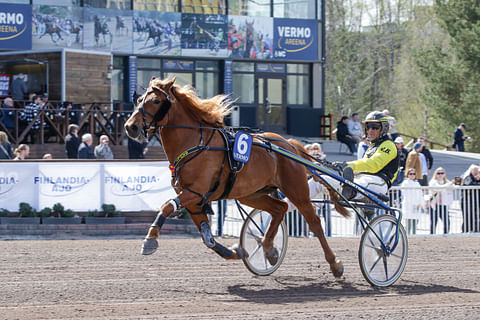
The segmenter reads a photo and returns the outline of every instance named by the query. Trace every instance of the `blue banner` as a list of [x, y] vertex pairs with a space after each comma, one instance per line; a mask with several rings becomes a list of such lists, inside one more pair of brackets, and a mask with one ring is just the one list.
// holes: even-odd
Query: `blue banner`
[[134, 102], [135, 105], [136, 101], [133, 101], [133, 96], [137, 89], [137, 81], [138, 61], [137, 56], [129, 56], [129, 82], [128, 80], [129, 86], [129, 99]]
[[277, 59], [302, 60], [307, 60], [314, 61], [318, 60], [318, 22], [315, 20], [299, 20], [274, 18], [274, 58]]
[[19, 49], [30, 50], [32, 47], [32, 10], [30, 5], [10, 4], [2, 3], [0, 9], [0, 49]]

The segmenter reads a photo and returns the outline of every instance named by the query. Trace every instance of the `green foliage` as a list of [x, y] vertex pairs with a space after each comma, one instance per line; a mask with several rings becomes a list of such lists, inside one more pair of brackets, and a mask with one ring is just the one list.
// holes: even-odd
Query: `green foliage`
[[51, 209], [47, 207], [45, 208], [44, 208], [38, 212], [38, 216], [43, 218], [50, 217], [52, 213], [52, 209]]
[[10, 213], [10, 211], [6, 209], [2, 208], [1, 210], [0, 208], [0, 217], [7, 217]]
[[64, 213], [65, 210], [64, 207], [61, 203], [57, 203], [52, 206], [53, 211], [53, 214], [57, 217], [62, 217]]
[[99, 211], [95, 209], [96, 210], [88, 210], [87, 215], [89, 217], [101, 217], [103, 214], [99, 212]]
[[75, 215], [74, 211], [70, 209], [68, 209], [64, 211], [62, 215], [63, 218], [73, 218]]
[[22, 201], [19, 205], [19, 211], [20, 217], [36, 217], [36, 211], [32, 208], [30, 204], [23, 202]]
[[122, 212], [121, 211], [117, 211], [115, 205], [113, 204], [103, 204], [102, 206], [102, 210], [105, 215], [105, 217], [118, 217], [122, 216]]

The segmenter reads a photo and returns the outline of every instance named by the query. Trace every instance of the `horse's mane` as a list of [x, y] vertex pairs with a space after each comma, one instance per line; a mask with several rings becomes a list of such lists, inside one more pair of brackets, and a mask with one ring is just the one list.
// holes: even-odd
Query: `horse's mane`
[[[215, 127], [221, 127], [224, 125], [223, 118], [231, 112], [231, 106], [232, 102], [227, 95], [217, 95], [211, 98], [203, 99], [199, 97], [191, 86], [187, 85], [187, 86], [180, 87], [173, 85], [172, 90], [173, 94], [178, 101], [196, 118], [200, 121], [204, 122]], [[154, 87], [161, 87], [166, 83], [158, 79], [153, 79], [151, 86]]]

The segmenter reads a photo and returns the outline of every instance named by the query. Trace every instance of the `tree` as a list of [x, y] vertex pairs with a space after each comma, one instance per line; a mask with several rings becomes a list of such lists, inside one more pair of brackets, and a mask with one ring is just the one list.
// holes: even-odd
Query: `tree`
[[476, 151], [480, 151], [480, 126], [477, 126], [477, 112], [480, 99], [479, 75], [480, 71], [480, 8], [477, 1], [469, 0], [436, 0], [434, 9], [442, 28], [449, 36], [450, 41], [449, 45], [441, 44], [420, 50], [416, 55], [416, 63], [426, 80], [424, 95], [424, 100], [427, 105], [431, 106], [432, 124], [438, 136], [443, 142], [451, 144], [453, 140], [453, 130], [462, 122], [466, 123], [469, 132], [473, 139], [468, 148]]

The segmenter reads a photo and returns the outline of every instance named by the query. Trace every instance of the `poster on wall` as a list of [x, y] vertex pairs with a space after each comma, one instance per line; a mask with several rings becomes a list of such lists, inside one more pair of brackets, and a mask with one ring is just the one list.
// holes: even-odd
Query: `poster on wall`
[[274, 18], [274, 58], [277, 59], [302, 60], [318, 60], [318, 22], [315, 20], [308, 20], [286, 19]]
[[62, 47], [80, 49], [82, 48], [83, 28], [83, 9], [76, 7], [41, 5], [32, 5], [32, 49], [51, 49], [57, 47]]
[[7, 96], [9, 91], [9, 87], [11, 75], [9, 74], [0, 74], [0, 96]]
[[8, 210], [12, 212], [18, 212], [19, 206], [19, 201], [16, 200], [21, 198], [21, 202], [26, 202], [33, 206], [37, 203], [36, 190], [32, 182], [32, 173], [36, 171], [36, 163], [6, 163], [0, 167], [0, 208]]
[[100, 187], [101, 177], [100, 166], [93, 166], [89, 164], [75, 164], [75, 170], [72, 170], [72, 164], [67, 164], [55, 163], [54, 165], [47, 163], [38, 163], [38, 174], [33, 176], [33, 183], [38, 186], [39, 199], [38, 204], [39, 208], [51, 207], [57, 203], [63, 204], [66, 209], [71, 209], [75, 211], [95, 210], [100, 208], [101, 204], [101, 196]]
[[31, 18], [32, 14], [32, 10], [30, 5], [1, 3], [0, 10], [0, 49], [19, 49], [30, 50], [32, 47], [32, 22]]
[[169, 182], [171, 178], [171, 173], [166, 162], [158, 164], [137, 166], [133, 167], [129, 164], [105, 164], [104, 185], [104, 198], [105, 203], [113, 203], [119, 208], [123, 210], [137, 211], [146, 210], [159, 210], [162, 205], [169, 199], [176, 197], [175, 193]]
[[97, 9], [98, 8], [84, 8], [84, 41], [83, 48], [89, 50], [112, 52], [133, 53], [132, 31], [133, 21], [133, 11], [129, 10]]
[[214, 15], [192, 14], [182, 14], [182, 31], [181, 40], [182, 56], [219, 57], [225, 57], [228, 55], [227, 40], [227, 15]]
[[273, 59], [273, 18], [269, 18], [241, 16], [228, 16], [228, 50], [230, 58], [264, 59]]
[[181, 55], [180, 45], [181, 33], [181, 14], [174, 12], [137, 11], [135, 10], [133, 20], [133, 32], [134, 53], [137, 54]]

